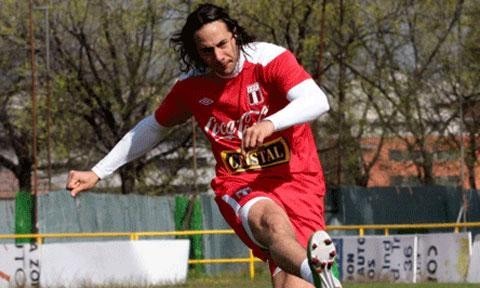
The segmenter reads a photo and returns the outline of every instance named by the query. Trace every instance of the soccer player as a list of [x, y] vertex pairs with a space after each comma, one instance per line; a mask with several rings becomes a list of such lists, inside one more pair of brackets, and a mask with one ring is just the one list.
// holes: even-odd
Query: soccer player
[[211, 184], [216, 195], [215, 200], [224, 218], [246, 245], [252, 249], [255, 255], [269, 264], [274, 287], [342, 287], [331, 271], [336, 252], [332, 242], [325, 230], [324, 208], [325, 182], [313, 135], [308, 122], [330, 110], [326, 96], [288, 50], [273, 44], [255, 41], [236, 20], [232, 19], [223, 8], [210, 4], [203, 4], [189, 15], [184, 26], [171, 40], [180, 56], [184, 72], [155, 112], [141, 121], [90, 171], [70, 171], [66, 185], [74, 197], [80, 192], [93, 188], [99, 180], [110, 175], [120, 166], [139, 157], [155, 146], [166, 128], [186, 121], [193, 115], [209, 140], [216, 162], [216, 175]]

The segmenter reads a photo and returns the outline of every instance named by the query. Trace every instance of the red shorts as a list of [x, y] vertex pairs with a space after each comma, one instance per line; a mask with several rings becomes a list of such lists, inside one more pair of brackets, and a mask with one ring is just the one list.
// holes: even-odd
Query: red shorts
[[270, 257], [268, 251], [254, 243], [244, 228], [239, 213], [240, 208], [250, 201], [258, 197], [269, 198], [279, 205], [288, 215], [293, 227], [298, 241], [303, 247], [307, 247], [308, 241], [312, 233], [318, 230], [325, 230], [324, 207], [325, 186], [322, 174], [316, 174], [312, 175], [304, 174], [298, 174], [288, 182], [281, 178], [275, 179], [268, 179], [268, 181], [254, 181], [246, 186], [233, 192], [224, 194], [218, 193], [215, 199], [221, 213], [227, 222], [246, 245], [252, 250], [254, 255], [264, 261], [268, 261], [272, 274], [277, 266]]

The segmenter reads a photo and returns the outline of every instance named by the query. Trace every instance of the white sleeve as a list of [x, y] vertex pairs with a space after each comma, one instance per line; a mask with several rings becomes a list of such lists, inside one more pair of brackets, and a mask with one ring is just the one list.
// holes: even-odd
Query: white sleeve
[[100, 179], [102, 179], [114, 173], [121, 166], [141, 156], [149, 151], [159, 143], [163, 129], [164, 129], [156, 120], [152, 114], [142, 120], [120, 140], [106, 156], [91, 169]]
[[273, 123], [276, 131], [284, 129], [300, 123], [303, 123], [311, 121], [329, 110], [330, 108], [326, 95], [314, 81], [313, 79], [307, 79], [290, 89], [287, 94], [287, 98], [290, 102], [286, 106], [275, 113], [265, 118]]

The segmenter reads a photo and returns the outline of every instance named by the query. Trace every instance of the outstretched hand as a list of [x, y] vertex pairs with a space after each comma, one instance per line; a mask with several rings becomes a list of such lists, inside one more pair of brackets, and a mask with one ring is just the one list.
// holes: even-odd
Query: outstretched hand
[[93, 171], [79, 171], [71, 170], [68, 175], [67, 183], [66, 187], [70, 192], [71, 196], [74, 197], [80, 192], [88, 190], [94, 187], [100, 179]]

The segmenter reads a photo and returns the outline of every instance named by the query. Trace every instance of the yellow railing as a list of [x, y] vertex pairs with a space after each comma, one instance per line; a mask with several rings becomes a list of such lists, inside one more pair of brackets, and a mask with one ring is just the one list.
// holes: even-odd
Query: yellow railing
[[336, 230], [358, 230], [358, 236], [364, 236], [366, 230], [384, 230], [384, 235], [388, 236], [391, 230], [403, 230], [410, 229], [414, 230], [421, 229], [453, 229], [453, 232], [457, 233], [460, 232], [460, 229], [475, 228], [480, 228], [480, 222], [472, 222], [468, 223], [431, 223], [409, 224], [386, 224], [354, 225], [334, 226], [334, 225], [326, 227], [328, 231]]
[[[180, 236], [203, 235], [223, 235], [234, 234], [233, 230], [226, 229], [224, 230], [200, 230], [178, 231], [139, 232], [106, 232], [84, 233], [55, 233], [33, 234], [23, 234], [19, 235], [13, 234], [0, 234], [0, 239], [16, 239], [31, 238], [36, 239], [37, 244], [43, 244], [45, 238], [120, 238], [124, 237], [133, 241], [138, 240], [143, 237], [165, 237]], [[340, 230], [341, 231], [358, 231], [358, 236], [364, 236], [366, 230], [383, 230], [385, 235], [390, 235], [390, 230], [421, 229], [453, 229], [453, 232], [458, 233], [461, 229], [476, 228], [480, 228], [480, 222], [472, 222], [468, 223], [432, 223], [410, 224], [383, 224], [361, 225], [334, 225], [326, 227], [328, 231]], [[250, 278], [253, 279], [255, 275], [255, 262], [261, 262], [261, 260], [253, 256], [252, 250], [249, 250], [249, 256], [245, 258], [227, 258], [205, 259], [189, 259], [188, 264], [209, 264], [232, 263], [249, 263]]]

